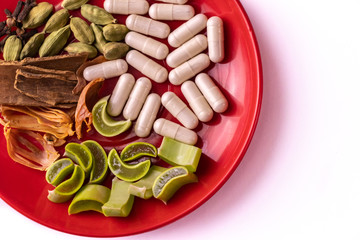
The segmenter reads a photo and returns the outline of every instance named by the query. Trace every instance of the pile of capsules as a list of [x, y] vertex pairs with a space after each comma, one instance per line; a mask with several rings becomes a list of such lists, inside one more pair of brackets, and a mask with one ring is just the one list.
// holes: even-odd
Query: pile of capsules
[[[188, 0], [158, 0], [165, 3], [155, 3], [150, 6], [146, 0], [105, 0], [104, 9], [111, 13], [129, 15], [126, 20], [126, 25], [130, 31], [126, 36], [125, 42], [134, 49], [127, 53], [126, 60], [118, 59], [87, 67], [83, 74], [85, 79], [89, 81], [99, 78], [109, 78], [120, 76], [107, 105], [107, 111], [110, 116], [116, 117], [122, 113], [124, 118], [132, 121], [137, 119], [134, 130], [136, 135], [140, 137], [147, 137], [153, 128], [157, 134], [175, 139], [184, 143], [192, 145], [196, 144], [198, 136], [193, 130], [200, 122], [209, 122], [213, 116], [213, 111], [220, 113], [226, 111], [229, 103], [208, 74], [201, 72], [210, 66], [210, 62], [219, 63], [224, 59], [224, 33], [223, 22], [220, 17], [215, 16], [208, 19], [204, 14], [196, 14], [193, 7], [185, 4]], [[150, 79], [158, 83], [164, 83], [168, 79], [172, 85], [181, 85], [181, 91], [189, 104], [190, 108], [174, 93], [169, 91], [160, 96], [155, 93], [150, 93], [152, 86]], [[161, 103], [183, 126], [163, 118], [156, 119]], [[171, 32], [169, 25], [158, 20], [176, 20], [187, 21]], [[137, 80], [128, 72], [128, 64], [146, 76]], [[150, 58], [161, 60], [166, 59], [166, 64], [173, 69], [168, 73], [167, 69]], [[170, 53], [167, 45], [151, 37], [163, 39], [167, 38], [169, 45], [176, 49]], [[198, 34], [206, 28], [207, 36]], [[208, 54], [201, 53], [208, 48]], [[147, 14], [151, 17], [140, 16]], [[196, 81], [191, 80], [194, 76]]]

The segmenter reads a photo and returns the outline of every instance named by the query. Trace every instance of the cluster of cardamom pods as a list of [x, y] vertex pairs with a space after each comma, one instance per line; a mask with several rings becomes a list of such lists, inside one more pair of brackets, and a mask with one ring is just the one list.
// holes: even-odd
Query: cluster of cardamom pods
[[[53, 13], [54, 6], [47, 2], [42, 2], [33, 7], [28, 13], [21, 26], [24, 32], [29, 30], [38, 28], [45, 25], [41, 32], [33, 32], [32, 36], [25, 42], [17, 35], [8, 36], [4, 43], [3, 52], [3, 58], [7, 61], [14, 61], [21, 60], [27, 57], [34, 57], [38, 55], [42, 57], [58, 55], [63, 49], [70, 54], [77, 53], [88, 53], [88, 58], [93, 58], [97, 56], [99, 51], [106, 59], [111, 60], [124, 57], [129, 49], [128, 45], [122, 42], [129, 30], [124, 24], [118, 24], [116, 19], [104, 9], [94, 5], [87, 4], [88, 0], [64, 0], [61, 5], [63, 8]], [[79, 17], [72, 17], [69, 11], [78, 10], [79, 8], [82, 16], [91, 23], [90, 25], [83, 19]], [[72, 41], [69, 45], [68, 43], [72, 32], [76, 41]]]

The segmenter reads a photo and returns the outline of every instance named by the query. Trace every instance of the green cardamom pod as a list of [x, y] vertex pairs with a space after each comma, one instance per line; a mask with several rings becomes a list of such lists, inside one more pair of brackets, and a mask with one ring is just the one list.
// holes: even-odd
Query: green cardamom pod
[[52, 12], [53, 10], [53, 5], [47, 2], [41, 2], [32, 8], [26, 18], [24, 19], [23, 24], [23, 28], [28, 29], [33, 29], [38, 27], [44, 24], [46, 20]]
[[5, 42], [4, 48], [3, 51], [3, 57], [5, 61], [15, 61], [19, 60], [20, 56], [20, 53], [22, 49], [22, 43], [20, 39], [15, 35], [11, 35]]
[[100, 8], [100, 7], [88, 4], [85, 4], [81, 6], [81, 14], [84, 18], [93, 23], [101, 25], [106, 25], [112, 23], [116, 23], [117, 21], [111, 14], [102, 8]]
[[73, 33], [74, 33], [74, 37], [79, 41], [84, 43], [91, 44], [93, 43], [95, 39], [94, 34], [92, 29], [86, 22], [86, 21], [78, 17], [72, 17], [70, 21], [70, 27]]
[[75, 43], [70, 43], [70, 44], [66, 46], [64, 50], [68, 52], [69, 54], [84, 53], [88, 53], [88, 58], [93, 58], [97, 56], [97, 49], [93, 46], [92, 45], [80, 42], [73, 42]]
[[124, 40], [125, 37], [129, 30], [125, 25], [121, 24], [107, 24], [103, 29], [103, 34], [106, 40], [115, 42]]
[[103, 35], [103, 31], [102, 31], [101, 27], [93, 23], [90, 24], [92, 25], [90, 25], [94, 33], [95, 38], [94, 45], [97, 49], [99, 52], [103, 54], [103, 48], [104, 46], [107, 42]]
[[80, 7], [88, 2], [88, 0], [63, 0], [61, 6], [66, 9], [71, 10], [75, 10], [80, 8]]
[[43, 32], [48, 33], [50, 33], [59, 29], [65, 26], [67, 23], [70, 16], [70, 15], [67, 9], [62, 9], [56, 12], [50, 17], [45, 26]]
[[43, 33], [38, 33], [32, 36], [27, 42], [24, 46], [22, 50], [20, 55], [20, 59], [24, 59], [26, 57], [34, 57], [37, 55], [40, 48], [44, 41], [45, 37], [45, 33], [41, 32]]
[[51, 56], [53, 56], [59, 53], [65, 45], [66, 44], [71, 33], [70, 26], [68, 25], [58, 30], [53, 32], [45, 39], [43, 44], [42, 45], [39, 50], [39, 53], [40, 57]]
[[103, 49], [104, 51], [104, 57], [108, 60], [113, 60], [125, 57], [126, 53], [129, 51], [129, 47], [127, 44], [120, 42], [110, 42], [106, 44], [105, 45]]

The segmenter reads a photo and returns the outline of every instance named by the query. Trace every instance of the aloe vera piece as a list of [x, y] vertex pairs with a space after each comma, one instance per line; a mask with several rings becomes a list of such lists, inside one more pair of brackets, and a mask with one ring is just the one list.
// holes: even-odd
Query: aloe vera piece
[[133, 142], [135, 143], [128, 144], [122, 151], [120, 155], [120, 158], [124, 161], [130, 161], [144, 156], [155, 157], [157, 156], [157, 148], [153, 145], [149, 143], [143, 142]]
[[72, 198], [75, 194], [82, 186], [84, 182], [85, 178], [85, 174], [83, 170], [80, 166], [76, 165], [75, 166], [71, 177], [57, 186], [54, 190], [48, 191], [48, 199], [53, 202], [58, 203], [66, 202], [67, 201]]
[[93, 157], [91, 151], [84, 145], [82, 145], [78, 143], [70, 142], [72, 143], [68, 143], [65, 147], [65, 151], [64, 155], [68, 157], [81, 166], [81, 167], [85, 172], [87, 174], [90, 172], [93, 164]]
[[107, 202], [109, 198], [110, 194], [110, 189], [104, 186], [96, 184], [88, 184], [81, 188], [77, 193], [69, 206], [68, 211], [69, 215], [74, 214], [81, 212], [88, 211], [96, 211], [102, 213], [102, 208], [103, 204]]
[[166, 204], [171, 197], [176, 193], [178, 189], [187, 184], [197, 182], [198, 180], [197, 176], [186, 168], [182, 166], [178, 166], [170, 168], [163, 172], [156, 178], [152, 188], [153, 194], [154, 197], [161, 200]]
[[112, 182], [110, 197], [108, 201], [102, 207], [103, 214], [108, 217], [126, 217], [130, 214], [133, 204], [134, 200], [134, 196], [132, 195], [128, 192], [129, 184], [130, 183], [120, 180], [115, 177]]
[[164, 137], [160, 147], [158, 150], [158, 155], [160, 158], [173, 166], [183, 166], [187, 168], [191, 172], [196, 172], [197, 167], [201, 156], [202, 151], [200, 148], [180, 142], [170, 138]]
[[46, 172], [46, 181], [50, 184], [54, 186], [56, 186], [63, 182], [67, 176], [73, 172], [74, 168], [74, 164], [71, 159], [67, 158], [63, 158], [56, 161], [50, 166]]
[[141, 179], [138, 181], [129, 185], [129, 193], [133, 195], [144, 199], [148, 199], [152, 197], [153, 196], [152, 187], [154, 183], [156, 178], [163, 172], [168, 169], [163, 167], [152, 165], [148, 173]]
[[93, 125], [97, 132], [102, 135], [106, 137], [113, 137], [118, 135], [124, 132], [129, 129], [132, 123], [130, 120], [122, 121], [117, 121], [111, 118], [108, 114], [106, 110], [108, 102], [109, 96], [106, 96], [99, 100], [95, 105], [92, 110], [93, 120]]
[[129, 182], [133, 182], [138, 180], [145, 176], [149, 170], [151, 165], [151, 161], [149, 159], [134, 165], [127, 164], [121, 160], [116, 150], [112, 149], [109, 153], [108, 158], [108, 162], [109, 168], [114, 175], [120, 179]]

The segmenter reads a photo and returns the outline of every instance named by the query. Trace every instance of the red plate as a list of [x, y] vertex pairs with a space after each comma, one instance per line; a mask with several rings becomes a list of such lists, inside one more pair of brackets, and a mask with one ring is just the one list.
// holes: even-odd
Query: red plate
[[[259, 115], [262, 93], [262, 78], [260, 57], [254, 33], [247, 15], [238, 0], [218, 1], [190, 0], [197, 13], [203, 13], [209, 17], [216, 15], [223, 19], [225, 27], [226, 60], [220, 64], [213, 64], [206, 70], [217, 82], [229, 101], [231, 107], [223, 114], [215, 114], [214, 119], [206, 124], [200, 124], [197, 129], [200, 139], [197, 146], [203, 148], [203, 155], [196, 174], [200, 183], [187, 185], [180, 189], [167, 205], [155, 199], [148, 200], [136, 199], [130, 216], [126, 218], [107, 218], [98, 213], [92, 212], [68, 216], [67, 211], [68, 203], [62, 204], [55, 204], [47, 200], [47, 191], [53, 188], [45, 182], [45, 173], [27, 168], [12, 161], [7, 155], [6, 144], [2, 131], [0, 135], [0, 197], [11, 206], [21, 213], [39, 223], [54, 229], [68, 233], [86, 236], [109, 237], [130, 235], [154, 229], [174, 221], [193, 211], [211, 197], [226, 181], [231, 175], [239, 164], [245, 153], [253, 135]], [[92, 131], [83, 139], [95, 139], [108, 149], [115, 147], [120, 150], [126, 143], [134, 141], [147, 141], [159, 146], [161, 138], [153, 134], [147, 139], [137, 139], [132, 132], [116, 137], [107, 139]], [[170, 90], [176, 92], [182, 97], [178, 87], [171, 86], [167, 83], [161, 84], [154, 84], [152, 91], [161, 94], [165, 91]], [[109, 79], [100, 94], [101, 96], [109, 94], [117, 79]], [[13, 10], [16, 5], [16, 0], [0, 2], [1, 9], [7, 8]], [[172, 118], [166, 111], [162, 109], [160, 117]], [[180, 25], [180, 22], [168, 22], [172, 29]], [[61, 1], [57, 0], [48, 0], [59, 8]], [[91, 4], [101, 5], [103, 1], [97, 0], [90, 0]], [[131, 67], [130, 72], [137, 77], [142, 76]], [[118, 16], [120, 23], [124, 23], [125, 18]], [[4, 20], [5, 16], [1, 10], [0, 20]], [[77, 11], [72, 15], [80, 15]], [[77, 141], [74, 137], [69, 141]]]

